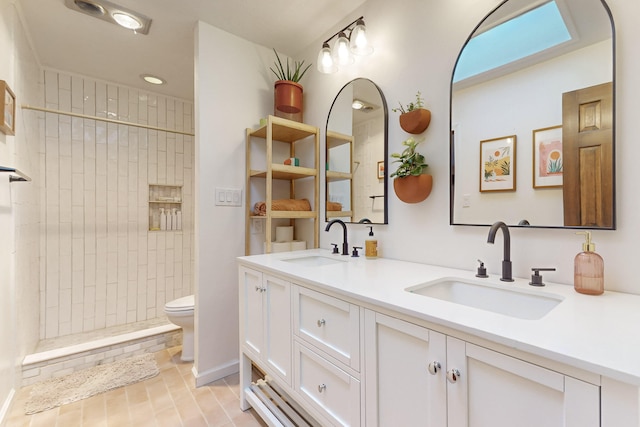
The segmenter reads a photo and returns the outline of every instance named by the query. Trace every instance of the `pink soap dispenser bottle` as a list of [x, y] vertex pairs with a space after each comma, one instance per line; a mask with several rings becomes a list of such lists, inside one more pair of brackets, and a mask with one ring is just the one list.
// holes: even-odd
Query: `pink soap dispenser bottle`
[[574, 287], [577, 292], [590, 295], [601, 295], [604, 291], [604, 262], [602, 257], [595, 252], [595, 245], [591, 240], [591, 231], [582, 231], [575, 234], [585, 234], [585, 243], [583, 243], [583, 251], [577, 254], [574, 260]]

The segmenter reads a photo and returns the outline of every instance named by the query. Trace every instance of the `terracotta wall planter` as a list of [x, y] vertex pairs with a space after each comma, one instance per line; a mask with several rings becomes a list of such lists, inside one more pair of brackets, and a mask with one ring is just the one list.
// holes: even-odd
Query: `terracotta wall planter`
[[395, 193], [400, 200], [406, 203], [419, 203], [426, 199], [430, 194], [432, 189], [433, 181], [432, 175], [426, 174], [415, 176], [411, 176], [399, 178], [395, 178], [393, 182]]
[[424, 109], [417, 109], [400, 115], [400, 123], [401, 127], [405, 132], [413, 134], [419, 134], [425, 131], [430, 124], [431, 116], [431, 111]]
[[289, 114], [301, 113], [303, 106], [303, 88], [301, 84], [286, 80], [276, 80], [274, 90], [275, 100], [274, 104], [276, 110]]

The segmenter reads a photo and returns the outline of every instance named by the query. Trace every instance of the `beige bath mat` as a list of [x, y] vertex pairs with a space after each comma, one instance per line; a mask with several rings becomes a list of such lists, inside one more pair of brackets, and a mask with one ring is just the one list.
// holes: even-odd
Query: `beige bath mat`
[[90, 397], [100, 393], [131, 384], [156, 376], [159, 372], [154, 354], [145, 354], [102, 365], [100, 365], [64, 376], [43, 381], [34, 385], [29, 398], [25, 406], [25, 414], [33, 414]]

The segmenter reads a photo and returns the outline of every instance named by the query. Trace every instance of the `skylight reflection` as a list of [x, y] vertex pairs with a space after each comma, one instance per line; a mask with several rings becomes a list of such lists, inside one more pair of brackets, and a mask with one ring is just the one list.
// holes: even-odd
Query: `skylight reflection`
[[529, 56], [571, 40], [570, 34], [555, 1], [551, 1], [494, 27], [472, 38], [465, 47], [456, 66], [454, 78], [454, 83]]

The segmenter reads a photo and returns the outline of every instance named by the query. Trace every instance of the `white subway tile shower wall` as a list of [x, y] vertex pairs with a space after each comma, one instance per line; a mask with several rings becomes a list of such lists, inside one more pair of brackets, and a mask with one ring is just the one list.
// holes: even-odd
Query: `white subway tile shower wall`
[[[43, 113], [45, 140], [40, 153], [44, 179], [42, 219], [45, 246], [41, 260], [45, 280], [41, 284], [42, 311], [40, 318], [40, 338], [45, 339], [164, 316], [163, 307], [166, 302], [193, 292], [193, 224], [194, 136], [185, 135], [50, 113]], [[101, 81], [44, 70], [45, 108], [193, 133], [193, 103], [151, 94]], [[183, 231], [148, 232], [148, 198], [149, 184], [182, 185]]]

